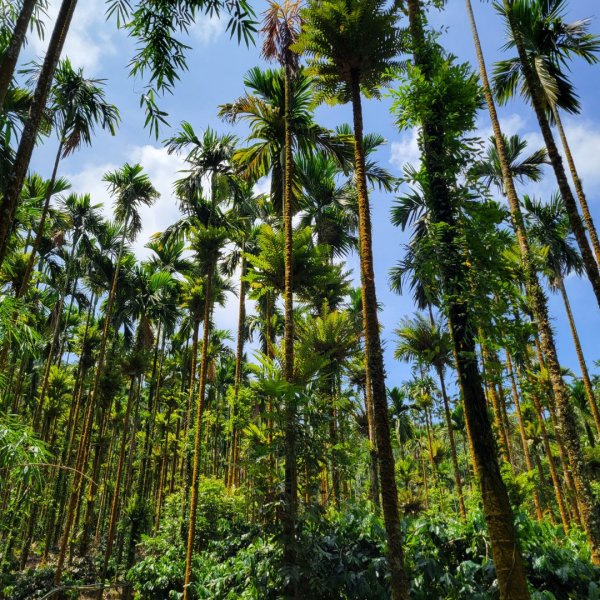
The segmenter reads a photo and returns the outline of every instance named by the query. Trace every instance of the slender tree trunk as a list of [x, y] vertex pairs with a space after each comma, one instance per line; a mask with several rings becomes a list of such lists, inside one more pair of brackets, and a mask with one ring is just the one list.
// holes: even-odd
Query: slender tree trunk
[[49, 180], [37, 233], [30, 254], [28, 262], [22, 281], [21, 285], [16, 295], [17, 297], [21, 297], [25, 295], [29, 286], [30, 279], [33, 269], [36, 255], [39, 250], [43, 236], [45, 224], [48, 214], [53, 190], [55, 183], [62, 152], [63, 142], [61, 141], [58, 148], [50, 180]]
[[388, 543], [387, 554], [391, 576], [392, 600], [403, 600], [409, 597], [407, 574], [404, 567], [404, 555], [402, 534], [399, 515], [397, 487], [395, 477], [395, 463], [391, 444], [385, 378], [377, 312], [377, 303], [373, 262], [370, 212], [365, 167], [365, 153], [363, 139], [363, 119], [359, 73], [355, 71], [352, 75], [352, 102], [354, 129], [354, 149], [355, 171], [358, 201], [360, 257], [363, 319], [365, 336], [365, 357], [367, 380], [371, 387], [373, 406], [375, 431], [377, 443], [383, 514]]
[[[284, 77], [285, 95], [285, 149], [283, 208], [283, 223], [285, 243], [284, 256], [284, 372], [286, 381], [291, 385], [294, 380], [294, 357], [293, 340], [294, 334], [293, 311], [293, 252], [292, 201], [293, 153], [290, 109], [292, 90], [292, 75], [290, 66], [286, 64]], [[284, 552], [283, 561], [288, 568], [293, 568], [296, 563], [296, 526], [298, 482], [296, 448], [296, 403], [295, 396], [293, 392], [285, 395], [285, 453], [283, 521]], [[291, 595], [295, 598], [297, 594], [296, 587], [297, 583], [293, 577], [290, 586]]]
[[[515, 406], [520, 437], [527, 470], [531, 473], [534, 469], [523, 420], [516, 380], [509, 352], [506, 350], [507, 367], [511, 384], [513, 399]], [[533, 488], [533, 498], [536, 515], [538, 521], [543, 521], [543, 515], [539, 495], [537, 488]]]
[[493, 367], [491, 355], [485, 342], [483, 331], [480, 329], [479, 334], [481, 338], [481, 348], [484, 366], [484, 371], [487, 376], [489, 397], [491, 400], [494, 416], [494, 423], [496, 427], [498, 435], [500, 449], [503, 460], [507, 464], [512, 468], [513, 467], [510, 454], [508, 433], [504, 425], [502, 410], [499, 397], [497, 393], [494, 378], [492, 371]]
[[23, 0], [20, 11], [13, 30], [9, 45], [0, 61], [0, 110], [3, 105], [14, 74], [20, 52], [24, 44], [28, 26], [34, 11], [37, 0]]
[[[506, 192], [510, 207], [513, 223], [523, 262], [527, 294], [541, 337], [541, 342], [558, 412], [561, 434], [566, 446], [584, 525], [595, 563], [600, 563], [600, 507], [592, 496], [589, 473], [582, 454], [575, 419], [562, 377], [552, 331], [549, 323], [546, 299], [538, 280], [529, 248], [519, 204], [493, 99], [470, 2], [466, 0], [477, 53], [484, 93], [490, 114]], [[572, 228], [576, 236], [590, 280], [600, 304], [600, 273], [591, 252], [562, 164], [561, 158], [556, 147], [540, 98], [539, 84], [534, 75], [517, 30], [513, 26], [510, 0], [503, 0], [519, 54], [523, 72], [556, 175]]]
[[231, 466], [228, 478], [228, 488], [237, 487], [238, 431], [236, 421], [236, 413], [238, 409], [239, 396], [239, 392], [242, 375], [242, 369], [245, 334], [245, 327], [246, 313], [245, 304], [246, 288], [247, 284], [244, 278], [246, 270], [246, 259], [242, 258], [240, 270], [241, 274], [239, 290], [239, 305], [237, 331], [236, 352], [234, 382], [234, 405], [232, 411], [232, 418], [233, 422], [232, 433]]
[[532, 394], [532, 398], [535, 406], [541, 431], [544, 448], [547, 458], [555, 492], [555, 496], [559, 510], [563, 527], [565, 534], [568, 534], [570, 527], [569, 520], [562, 496], [561, 491], [560, 481], [555, 467], [548, 435], [546, 428], [541, 405], [537, 394]]
[[556, 123], [574, 185], [582, 212], [583, 218], [592, 243], [593, 250], [597, 263], [600, 264], [600, 243], [595, 225], [592, 218], [587, 201], [571, 151], [562, 122], [558, 108], [553, 104], [551, 107], [553, 116]]
[[[96, 367], [92, 392], [88, 400], [89, 404], [90, 417], [87, 422], [81, 437], [85, 444], [90, 434], [93, 409], [96, 404], [96, 399], [103, 370], [113, 309], [116, 293], [121, 261], [125, 244], [125, 237], [128, 227], [129, 219], [127, 214], [125, 221], [120, 246], [105, 314], [105, 320]], [[62, 574], [76, 509], [83, 482], [83, 470], [85, 466], [87, 454], [84, 446], [78, 459], [64, 528], [54, 580], [55, 585], [60, 585], [62, 578]]]
[[118, 515], [119, 505], [120, 489], [127, 446], [129, 428], [129, 424], [133, 402], [133, 398], [135, 383], [135, 377], [131, 377], [130, 386], [125, 414], [123, 424], [123, 430], [115, 479], [112, 500], [109, 525], [100, 582], [103, 584], [106, 579], [108, 564], [111, 556]]
[[[488, 416], [481, 378], [476, 360], [473, 326], [469, 308], [463, 303], [460, 282], [463, 278], [461, 271], [463, 261], [456, 237], [456, 222], [448, 183], [443, 176], [446, 153], [440, 128], [447, 108], [438, 104], [422, 123], [423, 147], [423, 163], [429, 178], [429, 209], [433, 224], [443, 224], [441, 240], [444, 255], [439, 257], [439, 265], [444, 293], [449, 299], [447, 306], [448, 317], [458, 370], [458, 380], [463, 395], [466, 425], [469, 430], [473, 447], [476, 472], [480, 485], [483, 507], [491, 543], [501, 599], [526, 600], [530, 598], [525, 571], [518, 543], [508, 494], [500, 473], [495, 442]], [[431, 80], [434, 76], [432, 54], [426, 43], [421, 6], [419, 0], [408, 0], [407, 5], [414, 60], [415, 65], [420, 68], [424, 79]]]
[[585, 270], [595, 293], [598, 304], [600, 305], [600, 271], [592, 253], [578, 209], [566, 175], [560, 154], [556, 145], [545, 108], [544, 98], [540, 83], [535, 73], [514, 19], [512, 8], [513, 0], [503, 0], [506, 14], [518, 54], [522, 73], [530, 95], [531, 100], [557, 181], [561, 196], [565, 205], [570, 224], [580, 250]]
[[211, 265], [206, 276], [205, 290], [204, 325], [203, 334], [199, 386], [196, 410], [193, 464], [188, 535], [187, 539], [186, 562], [183, 593], [183, 600], [191, 600], [192, 596], [190, 591], [193, 549], [197, 516], [198, 494], [198, 486], [201, 448], [200, 444], [206, 385], [208, 365], [208, 347], [210, 339], [210, 326], [213, 268]]
[[597, 431], [600, 435], [600, 415], [588, 369], [582, 349], [579, 337], [567, 292], [562, 277], [558, 277], [558, 286], [561, 293], [567, 315], [582, 375], [582, 378], [589, 406], [593, 416]]
[[41, 71], [37, 83], [30, 109], [28, 118], [25, 124], [12, 168], [8, 175], [8, 182], [5, 194], [0, 203], [0, 267], [5, 258], [19, 198], [29, 165], [47, 100], [52, 84], [54, 75], [77, 2], [77, 0], [62, 0]]
[[374, 419], [375, 421], [372, 397], [372, 389], [369, 377], [367, 372], [365, 372], [365, 382], [364, 393], [365, 409], [367, 417], [368, 434], [369, 438], [370, 472], [370, 493], [371, 499], [377, 511], [381, 509], [380, 494], [379, 474], [378, 463], [378, 457]]
[[191, 361], [189, 383], [188, 398], [184, 424], [181, 467], [180, 474], [182, 493], [182, 515], [185, 515], [186, 510], [188, 486], [187, 485], [186, 474], [188, 471], [188, 458], [187, 443], [189, 435], [189, 429], [191, 425], [192, 419], [193, 401], [194, 395], [197, 364], [197, 359], [199, 332], [200, 320], [194, 317], [194, 324], [192, 340]]
[[447, 429], [450, 445], [454, 476], [458, 502], [459, 506], [459, 513], [462, 519], [466, 519], [466, 510], [464, 500], [459, 466], [451, 416], [450, 405], [445, 384], [444, 372], [442, 367], [438, 366], [436, 368], [439, 377]]

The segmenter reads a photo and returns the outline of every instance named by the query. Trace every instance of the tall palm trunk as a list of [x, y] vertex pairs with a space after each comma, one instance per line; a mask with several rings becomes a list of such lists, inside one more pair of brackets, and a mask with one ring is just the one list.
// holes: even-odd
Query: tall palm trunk
[[570, 527], [569, 519], [562, 495], [561, 490], [560, 481], [557, 474], [552, 453], [547, 430], [539, 397], [534, 393], [532, 397], [540, 426], [542, 440], [547, 459], [555, 493], [555, 496], [562, 522], [564, 533], [568, 534]]
[[[511, 212], [512, 219], [523, 262], [527, 296], [541, 336], [541, 343], [553, 391], [559, 418], [560, 432], [565, 443], [581, 510], [584, 526], [592, 552], [593, 561], [600, 564], [600, 507], [592, 495], [588, 470], [583, 458], [575, 418], [561, 373], [552, 331], [550, 326], [546, 299], [538, 280], [526, 235], [523, 218], [510, 168], [487, 73], [470, 1], [466, 1], [477, 54], [484, 94], [491, 118], [505, 189]], [[539, 82], [535, 78], [516, 28], [512, 29], [523, 70], [536, 112], [567, 210], [572, 228], [576, 235], [590, 279], [600, 303], [600, 273], [592, 255], [562, 165], [540, 98]], [[509, 0], [503, 0], [512, 27], [512, 20]]]
[[188, 397], [183, 432], [183, 441], [182, 450], [183, 454], [181, 461], [180, 475], [182, 490], [182, 514], [185, 514], [187, 499], [187, 487], [186, 475], [188, 471], [188, 461], [187, 442], [192, 419], [193, 402], [195, 387], [197, 364], [197, 358], [199, 335], [200, 319], [194, 317], [193, 322], [193, 327], [191, 357], [189, 380]]
[[58, 148], [51, 176], [46, 192], [40, 220], [37, 232], [22, 281], [21, 285], [16, 295], [18, 298], [24, 296], [28, 288], [30, 279], [33, 269], [36, 255], [39, 250], [43, 236], [45, 224], [48, 215], [53, 188], [55, 183], [63, 146], [63, 142], [61, 141]]
[[131, 411], [133, 403], [134, 390], [135, 386], [135, 377], [131, 377], [126, 409], [123, 422], [123, 429], [113, 492], [108, 533], [107, 538], [103, 564], [101, 574], [101, 584], [103, 584], [106, 578], [108, 563], [111, 556], [117, 522], [121, 482], [125, 460], [130, 422]]
[[[534, 467], [532, 461], [523, 420], [520, 403], [519, 393], [513, 368], [509, 352], [506, 350], [505, 352], [507, 364], [507, 368], [509, 375], [517, 419], [523, 454], [528, 472], [532, 472]], [[533, 498], [536, 515], [538, 521], [542, 521], [543, 517], [539, 495], [537, 488], [533, 488]]]
[[[124, 250], [125, 240], [129, 222], [129, 215], [127, 214], [125, 220], [110, 291], [105, 315], [105, 319], [95, 373], [93, 386], [89, 400], [89, 411], [93, 411], [102, 376], [112, 315], [116, 294], [120, 265]], [[86, 463], [87, 453], [84, 445], [78, 459], [70, 497], [54, 580], [55, 585], [60, 585], [64, 564], [78, 501], [82, 487], [83, 479], [83, 471]], [[91, 417], [86, 424], [82, 438], [85, 444], [90, 435], [91, 423]]]
[[[291, 107], [291, 95], [292, 75], [290, 66], [286, 63], [284, 76], [285, 96], [285, 149], [283, 208], [283, 222], [285, 243], [284, 258], [284, 371], [286, 381], [291, 384], [294, 379], [294, 355], [293, 342], [294, 334], [293, 311], [293, 260], [292, 195], [293, 155], [290, 107]], [[296, 404], [294, 392], [286, 394], [285, 419], [285, 453], [283, 531], [284, 541], [284, 564], [290, 567], [295, 566], [296, 546], [295, 538], [298, 482], [296, 448]], [[295, 587], [294, 581], [291, 587]]]
[[4, 261], [13, 224], [19, 197], [26, 176], [49, 93], [51, 88], [54, 75], [77, 2], [77, 0], [62, 0], [53, 31], [39, 76], [26, 123], [24, 127], [16, 154], [13, 166], [9, 173], [6, 192], [0, 203], [0, 267]]
[[445, 384], [445, 380], [442, 366], [437, 366], [436, 370], [439, 378], [444, 408], [444, 412], [450, 445], [452, 463], [459, 508], [459, 513], [462, 519], [466, 519], [466, 511], [463, 494], [460, 472], [457, 455], [457, 451], [452, 424], [450, 405]]
[[377, 312], [377, 303], [373, 262], [370, 213], [365, 166], [365, 152], [363, 138], [363, 120], [360, 84], [358, 73], [354, 73], [352, 79], [352, 102], [354, 133], [354, 150], [355, 172], [358, 201], [362, 303], [365, 340], [365, 362], [367, 377], [367, 383], [371, 388], [376, 439], [377, 443], [383, 514], [387, 537], [387, 554], [391, 577], [392, 599], [397, 600], [405, 599], [409, 597], [407, 576], [404, 566], [404, 552], [398, 505], [398, 495], [395, 477], [395, 463], [391, 444], [385, 378]]
[[197, 514], [198, 496], [198, 485], [200, 462], [200, 444], [208, 366], [208, 348], [210, 337], [210, 327], [212, 284], [214, 266], [211, 265], [206, 276], [205, 291], [204, 322], [201, 356], [199, 387], [196, 410], [193, 464], [189, 518], [189, 524], [187, 541], [186, 560], [183, 596], [183, 600], [191, 600], [192, 595], [190, 590], [192, 561]]
[[148, 396], [148, 409], [150, 412], [150, 417], [146, 420], [146, 424], [144, 434], [144, 444], [142, 452], [142, 463], [140, 467], [140, 480], [139, 493], [142, 494], [142, 498], [146, 498], [148, 494], [148, 464], [151, 458], [151, 447], [158, 408], [158, 403], [162, 362], [162, 357], [159, 369], [158, 360], [160, 347], [162, 324], [159, 320], [157, 329], [155, 343], [153, 351], [152, 371], [150, 381], [150, 388]]
[[597, 263], [600, 264], [600, 243], [597, 232], [589, 208], [587, 201], [568, 141], [562, 122], [558, 108], [553, 104], [551, 107], [553, 116], [556, 124], [563, 147], [575, 189], [578, 198], [586, 228], [591, 240], [594, 253]]
[[[508, 494], [500, 473], [496, 446], [487, 411], [487, 407], [475, 352], [475, 343], [469, 308], [461, 301], [462, 291], [457, 284], [462, 278], [462, 258], [456, 237], [456, 220], [452, 208], [449, 184], [443, 177], [445, 156], [440, 125], [444, 120], [446, 107], [438, 103], [423, 121], [423, 163], [429, 178], [429, 207], [433, 223], [443, 223], [441, 238], [444, 256], [440, 258], [440, 274], [445, 295], [449, 298], [447, 306], [448, 317], [458, 371], [458, 378], [464, 402], [466, 424], [471, 433], [477, 475], [480, 485], [484, 512], [490, 538], [501, 599], [530, 599], [529, 591], [522, 558], [518, 543]], [[430, 79], [434, 76], [432, 55], [426, 44], [421, 5], [418, 0], [408, 0], [407, 5], [414, 60], [415, 65], [420, 68], [423, 77]]]
[[488, 395], [491, 401], [494, 417], [494, 423], [497, 430], [501, 455], [504, 462], [512, 467], [512, 463], [510, 449], [508, 433], [504, 425], [502, 410], [499, 396], [498, 396], [494, 379], [492, 372], [493, 368], [491, 354], [485, 341], [483, 332], [480, 328], [479, 334], [481, 338], [481, 350], [483, 359], [484, 373], [488, 382]]
[[600, 270], [591, 250], [579, 212], [563, 166], [562, 159], [556, 145], [545, 108], [544, 96], [540, 82], [535, 73], [514, 19], [512, 11], [512, 0], [503, 0], [508, 21], [519, 57], [523, 76], [530, 94], [531, 100], [557, 181], [558, 185], [574, 235], [580, 250], [585, 270], [593, 288], [598, 303], [600, 306]]
[[236, 351], [234, 381], [234, 405], [232, 411], [232, 419], [233, 423], [232, 432], [232, 438], [231, 459], [230, 468], [228, 472], [227, 483], [229, 488], [237, 486], [238, 434], [237, 426], [235, 420], [237, 407], [239, 399], [239, 391], [242, 374], [242, 368], [245, 334], [245, 325], [246, 315], [245, 302], [246, 288], [247, 284], [244, 278], [246, 270], [246, 259], [242, 258], [240, 271], [241, 271], [239, 294], [239, 304], [237, 330]]
[[582, 349], [578, 333], [567, 292], [562, 277], [558, 277], [557, 282], [565, 307], [574, 343], [578, 360], [582, 374], [582, 378], [587, 399], [593, 416], [597, 431], [600, 435], [600, 414], [596, 400], [594, 391], [585, 359]]
[[28, 26], [34, 11], [37, 0], [23, 0], [20, 11], [13, 30], [9, 45], [0, 61], [0, 108], [3, 106], [18, 60], [19, 55], [25, 41]]
[[366, 371], [365, 376], [364, 393], [365, 409], [367, 417], [367, 422], [369, 442], [370, 468], [370, 493], [371, 499], [378, 512], [381, 508], [380, 495], [380, 490], [377, 446], [375, 430], [375, 421], [372, 397], [372, 388], [368, 374]]

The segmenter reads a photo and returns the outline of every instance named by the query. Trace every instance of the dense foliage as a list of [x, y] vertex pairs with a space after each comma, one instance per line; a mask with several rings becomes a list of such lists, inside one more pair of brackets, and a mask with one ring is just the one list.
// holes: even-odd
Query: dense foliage
[[[183, 162], [182, 171], [170, 173], [177, 215], [149, 239], [139, 239], [160, 194], [144, 164], [126, 163], [100, 176], [112, 207], [86, 193], [74, 193], [62, 162], [95, 142], [97, 131], [118, 136], [123, 117], [111, 100], [111, 81], [91, 78], [62, 54], [76, 1], [62, 0], [55, 21], [45, 17], [45, 0], [0, 3], [0, 597], [14, 599], [99, 597], [153, 599], [461, 600], [600, 599], [600, 383], [577, 331], [584, 318], [570, 298], [573, 277], [583, 278], [600, 305], [600, 243], [560, 113], [576, 116], [582, 107], [569, 71], [572, 60], [598, 63], [600, 40], [588, 18], [571, 22], [566, 0], [502, 0], [493, 9], [508, 38], [501, 61], [488, 73], [470, 0], [465, 1], [478, 63], [461, 62], [444, 44], [444, 36], [427, 21], [436, 11], [457, 10], [440, 0], [320, 0], [269, 2], [260, 17], [246, 0], [109, 2], [107, 27], [121, 27], [137, 40], [130, 75], [146, 78], [142, 101], [147, 127], [157, 138], [165, 132], [160, 151]], [[225, 18], [232, 42], [262, 42], [261, 58], [275, 64], [252, 68], [243, 80], [244, 94], [214, 109], [215, 122], [170, 128], [160, 94], [174, 92], [191, 50], [181, 39], [200, 17]], [[396, 177], [382, 163], [383, 135], [369, 132], [369, 105], [385, 96], [390, 104], [389, 129], [413, 133], [419, 157]], [[519, 94], [539, 126], [544, 146], [531, 148], [523, 137], [503, 133], [496, 106]], [[374, 193], [393, 199], [389, 221], [409, 241], [385, 247], [398, 261], [381, 282], [374, 250], [382, 225], [371, 208]], [[382, 328], [377, 291], [388, 283], [391, 291], [413, 298], [414, 312], [397, 315], [394, 328]], [[42, 63], [22, 65], [24, 42], [45, 29], [50, 40]], [[573, 343], [577, 372], [560, 365], [556, 333]], [[51, 172], [35, 173], [35, 157], [53, 143]], [[527, 186], [554, 179], [559, 191], [536, 199]], [[336, 124], [329, 129], [316, 118], [324, 102]], [[550, 312], [548, 296], [558, 291], [565, 313]], [[352, 124], [339, 122], [339, 103], [350, 105]], [[493, 137], [481, 140], [478, 128], [489, 116]], [[236, 327], [223, 330], [223, 312], [235, 315]], [[391, 354], [407, 375], [398, 383]]]

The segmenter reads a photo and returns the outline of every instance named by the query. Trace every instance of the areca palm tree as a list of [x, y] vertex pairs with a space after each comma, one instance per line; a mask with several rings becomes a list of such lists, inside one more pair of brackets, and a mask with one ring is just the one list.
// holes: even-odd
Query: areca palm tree
[[[537, 0], [530, 5], [531, 10], [523, 34], [535, 70], [546, 98], [547, 109], [558, 130], [584, 219], [597, 262], [600, 262], [600, 242], [589, 209], [586, 198], [563, 126], [559, 110], [571, 113], [579, 113], [579, 101], [567, 74], [569, 63], [574, 57], [582, 58], [589, 64], [598, 64], [600, 48], [600, 37], [589, 32], [591, 19], [587, 18], [570, 23], [565, 22], [565, 14], [568, 3], [564, 0], [552, 0], [543, 3]], [[496, 77], [497, 88], [502, 98], [515, 92], [521, 76], [521, 94], [529, 98], [527, 86], [523, 82], [519, 67], [519, 59], [509, 59], [498, 62]]]
[[[507, 137], [503, 134], [502, 144], [505, 150], [506, 158], [513, 179], [520, 183], [540, 181], [543, 175], [542, 166], [548, 162], [546, 149], [542, 148], [534, 151], [528, 155], [524, 155], [528, 142], [517, 134]], [[481, 180], [488, 186], [495, 185], [502, 194], [506, 194], [502, 171], [501, 162], [495, 136], [491, 136], [486, 150], [485, 157], [474, 164], [470, 171], [471, 176]]]
[[452, 364], [451, 338], [448, 332], [434, 322], [425, 318], [418, 313], [413, 319], [404, 319], [395, 331], [398, 340], [394, 355], [397, 360], [417, 361], [427, 367], [432, 366], [438, 375], [443, 403], [450, 445], [460, 515], [464, 519], [466, 514], [456, 448], [452, 424], [450, 405], [445, 385], [444, 370]]
[[[439, 234], [438, 265], [450, 330], [456, 358], [456, 364], [477, 475], [482, 493], [483, 506], [491, 542], [501, 598], [529, 598], [527, 582], [516, 535], [512, 511], [506, 488], [501, 476], [494, 437], [489, 419], [479, 366], [476, 361], [473, 316], [466, 297], [469, 281], [460, 249], [457, 207], [459, 199], [455, 194], [459, 168], [454, 141], [473, 128], [476, 109], [477, 85], [475, 76], [467, 67], [455, 64], [428, 36], [422, 4], [419, 0], [406, 0], [415, 72], [412, 86], [397, 97], [403, 125], [418, 125], [421, 130], [422, 174], [429, 221]], [[419, 82], [425, 83], [427, 92], [419, 88]], [[455, 114], [457, 118], [445, 119], [448, 114]]]
[[587, 24], [582, 20], [569, 29], [562, 20], [565, 4], [564, 0], [503, 0], [501, 12], [506, 22], [509, 39], [505, 47], [517, 49], [517, 57], [497, 63], [494, 80], [497, 97], [504, 102], [516, 92], [519, 86], [533, 106], [575, 238], [579, 247], [587, 276], [600, 306], [600, 245], [582, 188], [579, 200], [583, 208], [588, 231], [592, 237], [594, 253], [590, 247], [574, 196], [570, 187], [550, 125], [549, 113], [559, 120], [558, 106], [576, 112], [577, 104], [572, 87], [561, 68], [571, 55], [579, 55], [589, 62], [595, 62], [600, 45], [598, 38], [587, 33]]
[[210, 340], [210, 324], [212, 307], [213, 283], [216, 272], [217, 264], [228, 236], [227, 229], [220, 224], [214, 222], [211, 226], [198, 228], [193, 234], [191, 241], [191, 245], [205, 279], [204, 283], [205, 295], [203, 322], [204, 323], [201, 353], [199, 384], [195, 417], [195, 430], [192, 473], [188, 536], [187, 541], [186, 564], [184, 583], [184, 600], [188, 600], [191, 596], [190, 586], [192, 573], [191, 568], [197, 515], [198, 497], [198, 485], [200, 462], [200, 440], [205, 404], [205, 398], [208, 368], [208, 352]]
[[581, 257], [572, 243], [570, 226], [560, 197], [554, 193], [547, 205], [526, 196], [523, 199], [530, 236], [541, 246], [544, 264], [547, 270], [547, 274], [551, 286], [560, 291], [567, 315], [582, 375], [585, 393], [598, 433], [600, 433], [600, 416], [588, 368], [585, 360], [565, 284], [565, 278], [572, 273], [581, 273], [582, 269]]
[[20, 5], [20, 9], [14, 21], [12, 30], [10, 33], [10, 39], [0, 58], [0, 109], [4, 104], [5, 99], [10, 87], [20, 52], [25, 43], [27, 30], [33, 18], [37, 26], [37, 31], [38, 35], [43, 36], [43, 25], [38, 19], [38, 14], [40, 10], [45, 8], [45, 1], [33, 0], [23, 0]]
[[[133, 240], [142, 228], [139, 206], [150, 206], [157, 198], [159, 194], [139, 164], [133, 165], [126, 163], [122, 168], [105, 174], [104, 179], [109, 185], [109, 191], [115, 196], [114, 210], [117, 220], [122, 223], [121, 233], [112, 281], [105, 312], [105, 319], [92, 389], [88, 405], [94, 407], [103, 371], [109, 333], [119, 277], [119, 271], [125, 248], [126, 239]], [[60, 584], [66, 551], [70, 536], [82, 479], [83, 469], [85, 465], [83, 451], [79, 457], [77, 469], [72, 486], [72, 491], [65, 523], [55, 576], [55, 584]], [[84, 442], [89, 433], [90, 424], [89, 420], [82, 435]]]
[[40, 73], [38, 79], [28, 115], [8, 178], [5, 194], [0, 201], [0, 267], [5, 258], [22, 187], [25, 180], [52, 84], [54, 76], [77, 2], [77, 0], [62, 0]]
[[[533, 255], [530, 248], [524, 221], [498, 116], [470, 0], [467, 0], [467, 9], [473, 35], [485, 99], [491, 118], [505, 193], [509, 203], [512, 220], [523, 263], [523, 271], [529, 303], [539, 329], [544, 355], [568, 451], [570, 464], [577, 489], [578, 499], [582, 506], [583, 521], [595, 561], [600, 560], [600, 508], [592, 496], [578, 438], [576, 423], [562, 375], [554, 341], [554, 336], [550, 326], [546, 297], [538, 281]], [[504, 6], [519, 52], [520, 63], [527, 86], [532, 93], [531, 97], [543, 132], [548, 152], [558, 178], [562, 177], [560, 191], [567, 208], [571, 226], [574, 201], [563, 171], [561, 176], [560, 156], [555, 146], [540, 97], [536, 92], [535, 77], [525, 51], [521, 46], [511, 10], [512, 2], [505, 0]], [[593, 263], [593, 256], [588, 252], [588, 257]], [[577, 239], [581, 249], [581, 235]]]
[[315, 76], [319, 98], [345, 103], [351, 102], [353, 111], [354, 153], [354, 167], [359, 219], [359, 237], [367, 381], [372, 390], [381, 482], [382, 502], [388, 542], [388, 557], [392, 580], [392, 594], [394, 599], [407, 598], [408, 586], [403, 563], [402, 537], [399, 520], [397, 492], [390, 435], [385, 379], [377, 313], [377, 303], [374, 277], [369, 203], [367, 183], [361, 94], [378, 97], [380, 88], [390, 82], [392, 70], [398, 65], [398, 54], [404, 49], [403, 36], [396, 22], [400, 15], [398, 5], [388, 7], [382, 0], [335, 0], [320, 2], [315, 0], [309, 2], [302, 16], [305, 20], [297, 46], [298, 51], [309, 56], [309, 72]]
[[25, 293], [44, 230], [44, 226], [50, 204], [51, 195], [50, 191], [56, 178], [60, 160], [70, 155], [83, 144], [91, 145], [94, 130], [97, 125], [113, 134], [120, 118], [117, 108], [106, 101], [102, 80], [85, 78], [82, 68], [75, 70], [67, 58], [59, 63], [54, 76], [54, 84], [51, 91], [49, 105], [47, 109], [50, 114], [58, 136], [59, 142], [49, 186], [45, 199], [38, 228], [38, 232], [31, 251], [27, 273], [19, 294]]
[[357, 348], [359, 330], [354, 325], [351, 315], [346, 311], [330, 310], [326, 304], [318, 317], [310, 315], [299, 323], [299, 336], [303, 345], [308, 349], [309, 354], [315, 353], [324, 359], [321, 371], [323, 378], [323, 385], [329, 406], [329, 436], [331, 448], [331, 465], [332, 489], [335, 505], [339, 510], [340, 504], [340, 484], [339, 459], [337, 447], [339, 440], [339, 416], [335, 406], [341, 394], [340, 383], [342, 369]]

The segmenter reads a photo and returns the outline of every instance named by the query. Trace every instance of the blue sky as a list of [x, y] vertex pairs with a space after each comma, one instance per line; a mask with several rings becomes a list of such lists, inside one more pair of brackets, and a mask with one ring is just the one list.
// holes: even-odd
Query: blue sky
[[[101, 180], [103, 173], [128, 161], [142, 164], [161, 193], [158, 203], [143, 212], [144, 229], [134, 247], [139, 256], [145, 255], [144, 245], [152, 233], [163, 230], [178, 217], [177, 205], [170, 190], [182, 163], [178, 157], [169, 155], [144, 127], [144, 115], [137, 104], [144, 82], [128, 78], [128, 64], [135, 52], [135, 43], [104, 18], [105, 3], [96, 0], [79, 0], [63, 56], [68, 56], [75, 65], [83, 67], [88, 77], [106, 78], [107, 98], [119, 107], [123, 121], [115, 137], [98, 132], [91, 148], [85, 148], [63, 161], [60, 173], [71, 181], [74, 191], [91, 193], [95, 202], [104, 202], [109, 214], [111, 201]], [[193, 48], [189, 53], [189, 70], [182, 73], [174, 94], [161, 100], [161, 107], [168, 112], [171, 126], [175, 129], [181, 121], [189, 121], [199, 131], [208, 126], [223, 132], [232, 130], [217, 118], [217, 106], [243, 94], [243, 76], [252, 67], [260, 63], [258, 47], [240, 47], [226, 35], [224, 23], [203, 17], [191, 30], [185, 41]], [[374, 251], [378, 296], [384, 307], [381, 314], [389, 385], [399, 385], [410, 376], [410, 368], [393, 360], [394, 328], [402, 317], [413, 315], [414, 307], [409, 296], [398, 296], [388, 290], [388, 272], [401, 256], [407, 236], [389, 224], [389, 211], [394, 199], [391, 194], [372, 193]], [[582, 111], [576, 118], [565, 118], [566, 129], [594, 218], [600, 225], [600, 118], [596, 108], [600, 90], [600, 65], [593, 68], [579, 61], [573, 65], [572, 79], [581, 97]], [[366, 102], [364, 112], [365, 130], [383, 134], [388, 143], [378, 154], [379, 162], [398, 176], [404, 163], [418, 160], [415, 132], [397, 132], [389, 111], [390, 100]], [[572, 277], [566, 282], [589, 367], [600, 355], [597, 341], [600, 328], [600, 313], [588, 281]], [[472, 40], [462, 0], [448, 0], [445, 12], [431, 14], [431, 24], [443, 29], [443, 44], [461, 59], [474, 63]], [[488, 66], [500, 57], [505, 34], [502, 23], [489, 2], [473, 1]], [[529, 141], [531, 149], [543, 146], [532, 110], [517, 99], [501, 109], [505, 133], [518, 133]], [[561, 363], [579, 373], [578, 366], [561, 300], [557, 295], [550, 295], [550, 305]], [[592, 16], [592, 31], [600, 33], [597, 0], [570, 0], [568, 17], [572, 20]], [[317, 122], [331, 128], [351, 120], [350, 107], [321, 107], [317, 111]], [[34, 155], [33, 168], [48, 177], [57, 144], [55, 139], [49, 139]], [[556, 187], [552, 172], [548, 169], [543, 182], [520, 191], [546, 199]], [[234, 297], [229, 305], [215, 314], [218, 327], [235, 329], [236, 314]], [[23, 57], [24, 61], [43, 54], [45, 43], [32, 38]], [[487, 113], [481, 112], [479, 127], [484, 138], [491, 134]], [[57, 10], [58, 1], [50, 0], [48, 28]], [[159, 139], [167, 137], [173, 130], [165, 127]], [[258, 14], [263, 10], [263, 3], [254, 2]], [[234, 131], [243, 138], [245, 130], [241, 127]], [[348, 264], [356, 267], [356, 257], [350, 257]]]

